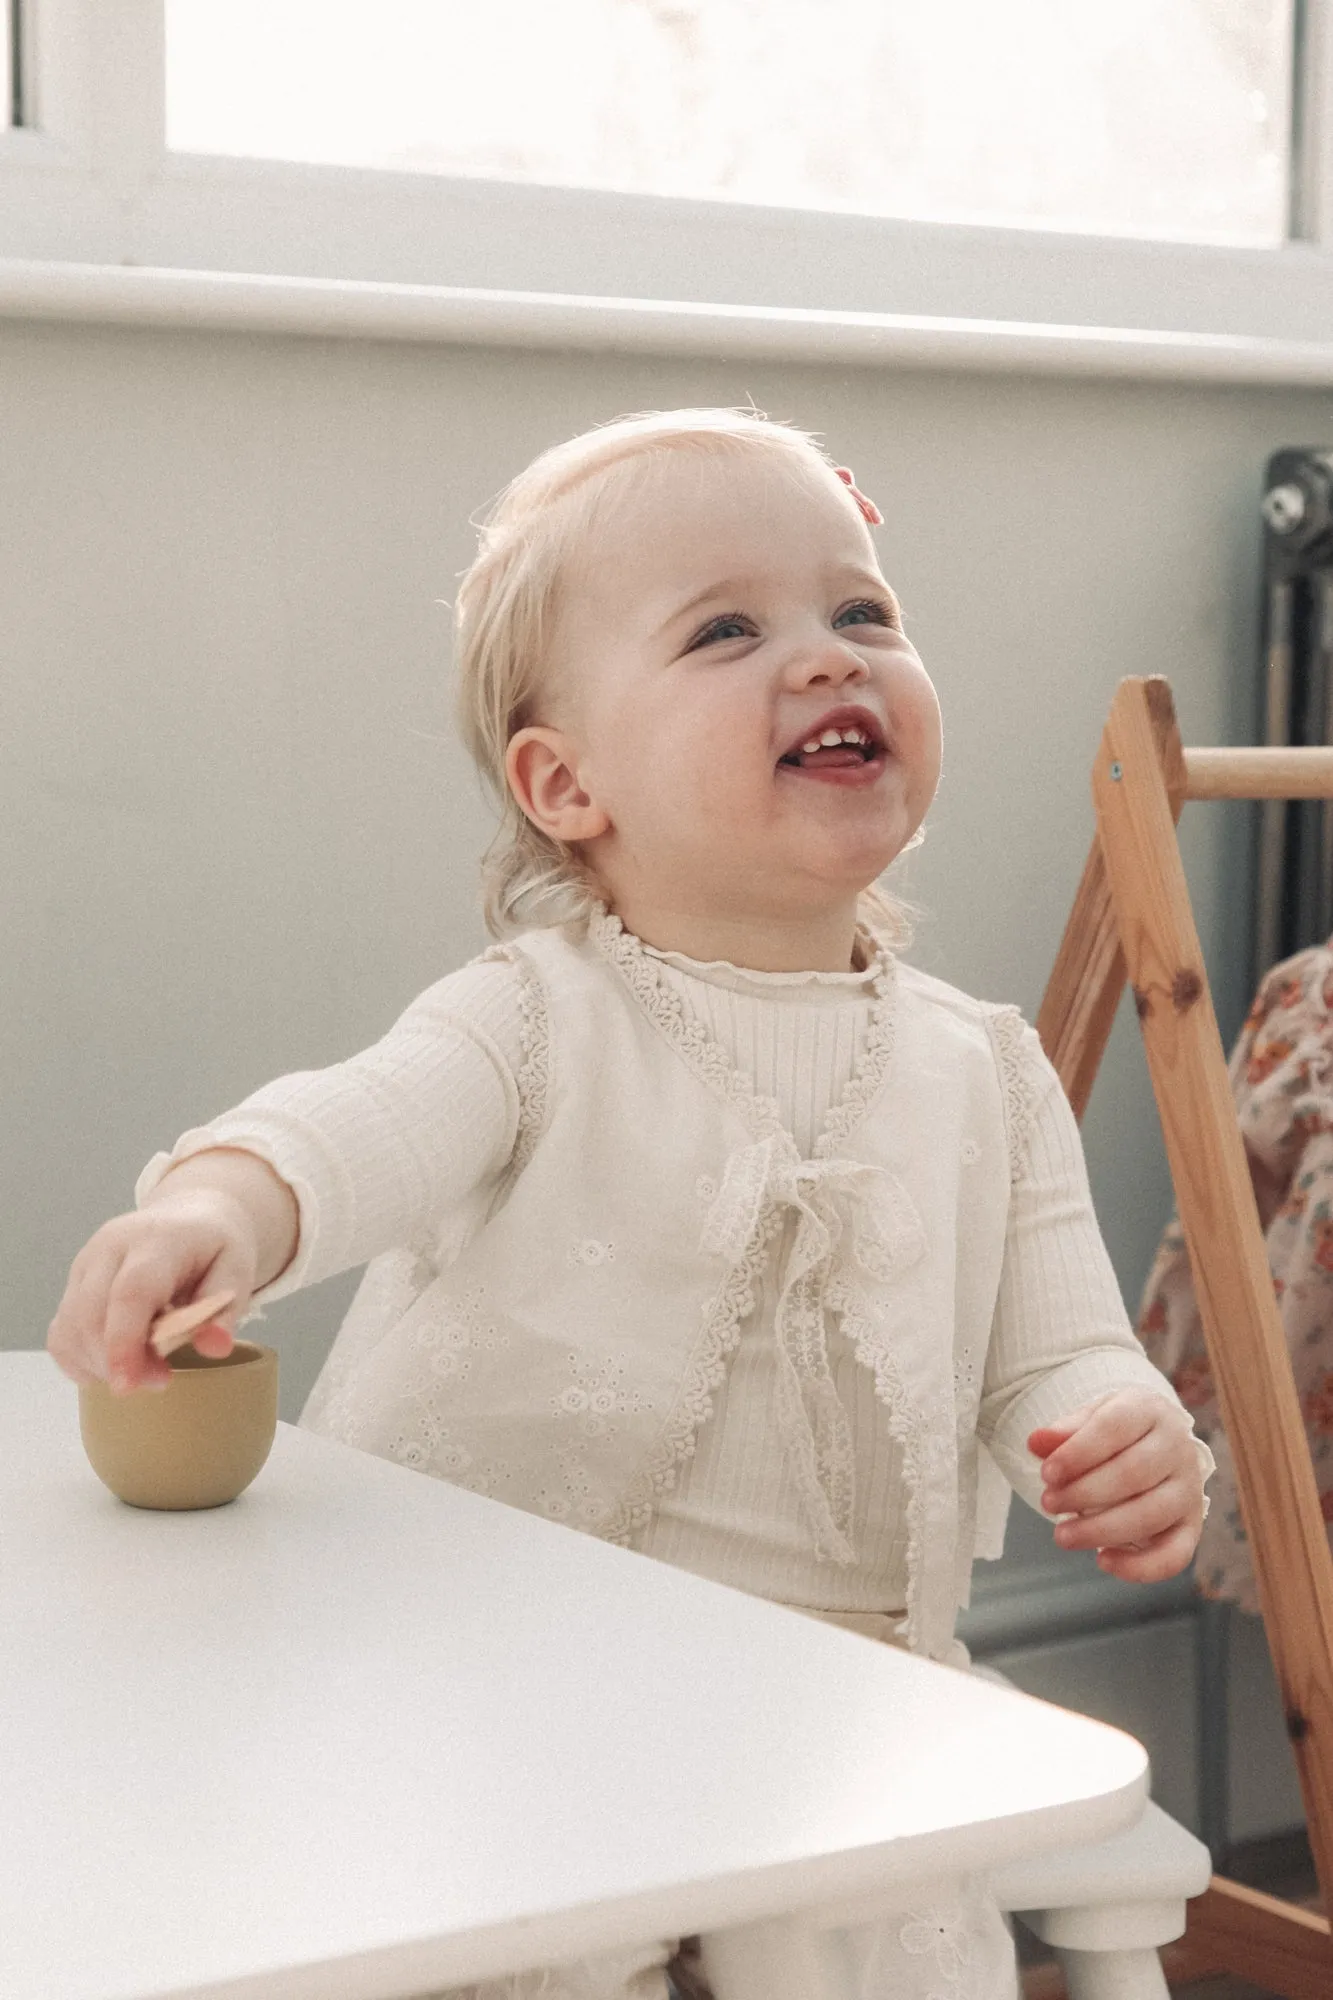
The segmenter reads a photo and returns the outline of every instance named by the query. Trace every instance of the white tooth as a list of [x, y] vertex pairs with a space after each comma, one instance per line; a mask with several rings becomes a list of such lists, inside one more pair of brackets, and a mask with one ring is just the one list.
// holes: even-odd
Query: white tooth
[[842, 744], [842, 732], [834, 729], [825, 730], [819, 740], [820, 746], [829, 747]]
[[822, 746], [823, 739], [819, 738], [810, 740], [802, 745], [801, 749], [803, 753], [812, 753]]
[[866, 745], [870, 741], [864, 731], [858, 728], [852, 728], [842, 731], [842, 739], [844, 743]]

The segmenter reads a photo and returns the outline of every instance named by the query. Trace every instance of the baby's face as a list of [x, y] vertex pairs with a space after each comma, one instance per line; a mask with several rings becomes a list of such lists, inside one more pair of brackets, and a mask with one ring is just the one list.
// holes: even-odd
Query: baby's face
[[[867, 526], [832, 473], [761, 459], [681, 456], [659, 458], [613, 513], [568, 595], [560, 621], [557, 671], [571, 695], [564, 726], [576, 744], [578, 779], [609, 822], [585, 850], [617, 906], [711, 909], [721, 914], [793, 915], [855, 893], [887, 868], [922, 821], [937, 788], [941, 762], [941, 717], [934, 688], [903, 629], [896, 599], [881, 574]], [[870, 743], [802, 752], [816, 735], [861, 724]]]

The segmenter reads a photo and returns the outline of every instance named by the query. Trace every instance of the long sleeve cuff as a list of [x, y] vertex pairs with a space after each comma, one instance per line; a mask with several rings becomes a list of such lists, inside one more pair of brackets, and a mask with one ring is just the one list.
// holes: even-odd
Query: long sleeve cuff
[[264, 1129], [263, 1120], [238, 1119], [225, 1114], [211, 1125], [186, 1131], [169, 1152], [156, 1153], [140, 1173], [134, 1189], [135, 1208], [141, 1208], [174, 1164], [216, 1147], [237, 1147], [254, 1154], [266, 1162], [293, 1189], [300, 1213], [297, 1251], [286, 1269], [266, 1285], [256, 1288], [239, 1326], [264, 1318], [262, 1306], [295, 1292], [330, 1271], [343, 1268], [340, 1245], [321, 1230], [321, 1215], [348, 1215], [348, 1194], [326, 1184], [321, 1200], [321, 1181], [337, 1183], [336, 1165], [323, 1169], [311, 1149], [296, 1149], [289, 1133]]
[[[999, 1423], [984, 1442], [1010, 1484], [1028, 1504], [1040, 1513], [1043, 1485], [1040, 1462], [1027, 1448], [1026, 1439], [1033, 1430], [1059, 1422], [1072, 1411], [1126, 1387], [1143, 1387], [1185, 1410], [1171, 1384], [1146, 1357], [1120, 1346], [1087, 1350], [1034, 1379], [1031, 1387], [1009, 1402]], [[1193, 1418], [1185, 1411], [1191, 1427], [1191, 1439], [1205, 1483], [1217, 1467], [1208, 1443], [1193, 1433]], [[1206, 1518], [1210, 1502], [1205, 1490], [1203, 1511]]]

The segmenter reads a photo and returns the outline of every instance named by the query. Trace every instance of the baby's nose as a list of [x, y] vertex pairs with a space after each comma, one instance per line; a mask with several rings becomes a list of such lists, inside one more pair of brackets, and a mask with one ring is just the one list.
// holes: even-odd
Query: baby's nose
[[863, 681], [869, 678], [869, 668], [865, 660], [848, 645], [830, 637], [800, 656], [795, 669], [803, 686], [818, 681], [827, 681], [834, 685], [841, 685], [850, 680]]

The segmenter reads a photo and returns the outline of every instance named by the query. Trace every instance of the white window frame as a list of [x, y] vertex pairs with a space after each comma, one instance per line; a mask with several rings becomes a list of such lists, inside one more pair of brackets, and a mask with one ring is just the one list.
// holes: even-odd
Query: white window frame
[[545, 324], [550, 341], [624, 346], [630, 330], [655, 317], [681, 337], [666, 340], [687, 352], [748, 326], [751, 351], [813, 353], [848, 329], [956, 329], [958, 359], [1017, 332], [1046, 335], [1027, 347], [1054, 364], [1069, 345], [1050, 334], [1097, 331], [1100, 348], [1125, 345], [1108, 328], [1164, 337], [1181, 365], [1187, 348], [1222, 371], [1220, 356], [1279, 348], [1324, 356], [1303, 378], [1328, 379], [1333, 354], [1333, 37], [1325, 0], [1297, 0], [1303, 23], [1302, 139], [1293, 192], [1294, 237], [1277, 248], [1235, 248], [1045, 230], [975, 227], [366, 169], [169, 153], [166, 146], [163, 0], [25, 0], [25, 98], [37, 128], [0, 131], [0, 311], [74, 310], [96, 294], [151, 318], [154, 297], [164, 317], [190, 317], [187, 297], [231, 303], [222, 314], [258, 324], [308, 324], [310, 299], [351, 287], [363, 323], [347, 330], [390, 332], [399, 307], [417, 322], [411, 338], [463, 324], [463, 309], [488, 304], [499, 339]]

